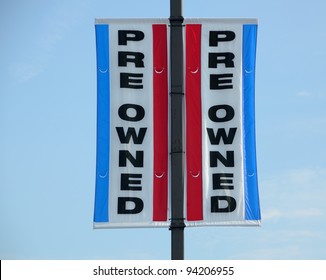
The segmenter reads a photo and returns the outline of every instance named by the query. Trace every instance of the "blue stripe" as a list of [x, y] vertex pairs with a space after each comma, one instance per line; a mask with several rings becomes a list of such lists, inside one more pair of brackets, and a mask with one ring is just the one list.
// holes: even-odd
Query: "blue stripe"
[[108, 222], [109, 218], [108, 208], [109, 178], [109, 158], [110, 136], [110, 130], [109, 126], [110, 122], [110, 114], [109, 110], [110, 106], [110, 92], [109, 59], [109, 30], [108, 25], [95, 25], [96, 39], [96, 47], [97, 69], [97, 134], [96, 169], [96, 182], [95, 197], [94, 218], [94, 222]]
[[258, 189], [256, 154], [255, 131], [255, 64], [256, 50], [257, 28], [257, 24], [243, 25], [243, 119], [244, 149], [244, 163], [245, 195], [245, 220], [260, 220], [260, 213]]

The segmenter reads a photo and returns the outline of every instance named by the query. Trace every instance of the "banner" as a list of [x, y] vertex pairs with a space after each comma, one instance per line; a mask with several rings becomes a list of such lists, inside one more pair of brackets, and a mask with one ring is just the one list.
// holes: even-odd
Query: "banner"
[[186, 134], [186, 226], [207, 225], [252, 225], [259, 224], [260, 214], [258, 195], [255, 144], [254, 104], [255, 62], [257, 27], [257, 20], [228, 20], [205, 19], [186, 21], [185, 30], [185, 52], [186, 60], [185, 64]]
[[[96, 23], [97, 80], [98, 87], [96, 184], [94, 222], [94, 228], [125, 227], [161, 227], [169, 226], [169, 187], [169, 91], [168, 87], [169, 73], [168, 49], [169, 27], [168, 21], [155, 19], [151, 20], [99, 19]], [[257, 32], [257, 21], [250, 19], [186, 19], [184, 23], [185, 121], [185, 226], [228, 225], [260, 225], [260, 212], [258, 192], [255, 141], [254, 104], [255, 64]]]
[[168, 94], [167, 21], [153, 20], [96, 20], [97, 79], [98, 108], [97, 115], [97, 149], [96, 182], [94, 221], [94, 228], [119, 227], [168, 226]]

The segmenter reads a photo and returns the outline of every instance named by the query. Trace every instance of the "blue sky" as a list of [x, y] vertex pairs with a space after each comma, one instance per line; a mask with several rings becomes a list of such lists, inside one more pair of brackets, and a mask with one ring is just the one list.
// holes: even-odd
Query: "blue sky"
[[[0, 5], [0, 178], [0, 259], [170, 259], [170, 232], [166, 229], [126, 229], [92, 230], [95, 179], [96, 121], [96, 68], [94, 18], [124, 18], [169, 17], [169, 0], [71, 1], [1, 0]], [[183, 14], [185, 18], [222, 18], [253, 17], [259, 19], [256, 78], [256, 112], [257, 156], [262, 217], [262, 226], [258, 228], [228, 227], [185, 228], [185, 259], [326, 259], [326, 150], [324, 146], [326, 138], [326, 87], [324, 66], [326, 61], [326, 3], [322, 0], [299, 1], [289, 0], [262, 1], [256, 0], [241, 1], [183, 0]]]

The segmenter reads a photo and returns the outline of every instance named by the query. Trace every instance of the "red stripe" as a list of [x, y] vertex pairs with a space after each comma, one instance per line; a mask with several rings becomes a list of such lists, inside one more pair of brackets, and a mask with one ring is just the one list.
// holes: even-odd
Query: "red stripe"
[[186, 175], [187, 183], [187, 220], [190, 221], [203, 220], [202, 183], [202, 134], [201, 111], [201, 24], [188, 24], [186, 27], [186, 161], [187, 171]]
[[168, 196], [168, 80], [167, 57], [167, 26], [164, 24], [153, 24], [153, 75], [154, 113], [154, 184], [153, 197], [153, 221], [167, 221]]

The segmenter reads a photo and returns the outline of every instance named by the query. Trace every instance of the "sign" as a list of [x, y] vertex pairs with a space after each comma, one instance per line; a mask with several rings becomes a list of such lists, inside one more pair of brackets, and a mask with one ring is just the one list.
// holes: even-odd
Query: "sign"
[[[96, 184], [94, 222], [94, 228], [125, 227], [161, 227], [169, 226], [169, 123], [169, 99], [168, 80], [169, 74], [168, 51], [168, 38], [169, 26], [167, 20], [117, 20], [98, 19], [96, 23], [97, 77], [98, 90]], [[185, 180], [185, 226], [218, 225], [257, 225], [260, 221], [255, 148], [254, 97], [255, 61], [257, 24], [255, 20], [238, 20], [195, 19], [185, 20], [184, 37], [185, 65], [185, 157], [186, 161]]]
[[98, 102], [96, 186], [94, 224], [94, 228], [111, 227], [127, 227], [168, 226], [168, 95], [168, 84], [167, 21], [153, 20], [96, 20], [96, 29]]
[[229, 20], [198, 20], [186, 21], [185, 32], [185, 51], [186, 59], [185, 66], [186, 136], [186, 226], [207, 225], [252, 225], [259, 224], [260, 216], [258, 193], [255, 144], [254, 103], [255, 65], [257, 29], [257, 20]]

